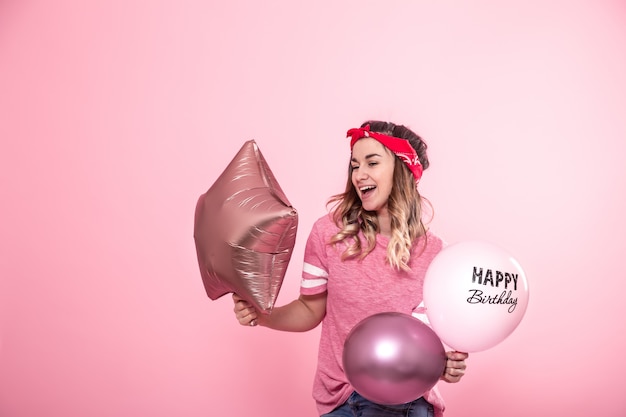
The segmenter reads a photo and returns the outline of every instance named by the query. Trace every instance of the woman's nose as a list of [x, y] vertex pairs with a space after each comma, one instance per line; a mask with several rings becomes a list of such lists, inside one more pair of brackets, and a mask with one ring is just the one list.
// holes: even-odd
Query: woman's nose
[[361, 167], [360, 166], [358, 170], [356, 170], [356, 178], [359, 179], [365, 179], [369, 176], [368, 175], [367, 169]]

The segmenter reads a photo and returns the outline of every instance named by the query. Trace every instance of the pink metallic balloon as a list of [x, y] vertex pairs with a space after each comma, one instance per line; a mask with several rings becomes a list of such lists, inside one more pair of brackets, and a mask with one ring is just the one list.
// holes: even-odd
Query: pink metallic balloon
[[416, 318], [403, 313], [389, 312], [372, 315], [358, 323], [350, 332], [344, 345], [343, 358], [344, 371], [350, 383], [358, 393], [369, 400], [379, 404], [391, 405], [408, 403], [422, 396], [435, 385], [445, 370], [446, 358], [444, 347], [437, 335], [425, 324]]
[[295, 242], [298, 219], [297, 211], [288, 201], [255, 142], [251, 140], [245, 143], [231, 162], [207, 192], [200, 196], [196, 206], [194, 228], [194, 237], [201, 276], [208, 296], [214, 300], [230, 292], [236, 292], [263, 313], [269, 313], [273, 307], [282, 284]]

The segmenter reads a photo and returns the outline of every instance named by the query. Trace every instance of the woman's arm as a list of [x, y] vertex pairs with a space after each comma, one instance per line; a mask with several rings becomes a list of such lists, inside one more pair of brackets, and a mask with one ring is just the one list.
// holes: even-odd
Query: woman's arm
[[255, 308], [237, 294], [233, 294], [234, 308], [235, 316], [241, 325], [249, 326], [260, 325], [277, 330], [295, 332], [302, 332], [310, 330], [314, 328], [321, 322], [325, 315], [327, 293], [313, 295], [302, 295], [297, 299], [283, 306], [273, 308], [270, 314], [258, 314]]

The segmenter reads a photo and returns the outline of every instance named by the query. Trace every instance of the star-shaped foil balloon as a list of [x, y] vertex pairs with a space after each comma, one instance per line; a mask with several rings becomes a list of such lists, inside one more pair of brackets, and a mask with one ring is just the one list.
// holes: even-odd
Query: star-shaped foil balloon
[[207, 295], [213, 300], [233, 291], [247, 300], [260, 312], [269, 313], [273, 307], [281, 287], [292, 253], [296, 237], [298, 218], [297, 211], [289, 202], [275, 178], [255, 141], [251, 140], [245, 143], [231, 162], [206, 193], [201, 195], [196, 206], [194, 226], [194, 237], [201, 275]]

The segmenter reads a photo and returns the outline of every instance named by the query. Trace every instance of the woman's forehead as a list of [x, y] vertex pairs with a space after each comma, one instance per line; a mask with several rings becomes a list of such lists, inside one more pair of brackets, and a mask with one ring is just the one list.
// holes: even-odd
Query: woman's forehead
[[391, 151], [384, 146], [383, 144], [372, 138], [362, 138], [357, 141], [354, 145], [352, 151], [352, 158], [364, 158], [368, 156], [374, 154], [382, 156], [391, 155]]

